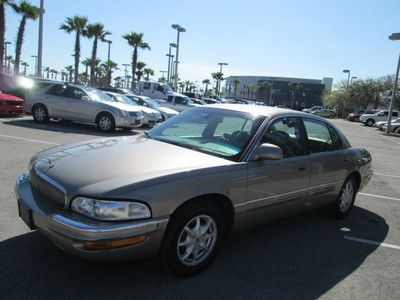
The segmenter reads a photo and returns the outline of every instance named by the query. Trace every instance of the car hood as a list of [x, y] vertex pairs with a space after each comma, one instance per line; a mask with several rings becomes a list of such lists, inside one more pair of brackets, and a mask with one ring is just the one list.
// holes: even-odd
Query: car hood
[[119, 109], [125, 111], [131, 111], [136, 112], [141, 111], [141, 107], [137, 106], [135, 106], [119, 102], [102, 102], [103, 104], [111, 106]]
[[142, 106], [138, 106], [139, 109], [143, 112], [147, 114], [157, 114], [160, 113], [156, 110], [148, 107]]
[[128, 137], [118, 137], [58, 146], [41, 152], [32, 158], [31, 163], [34, 170], [41, 172], [65, 188], [68, 199], [76, 195], [104, 196], [109, 191], [129, 186], [133, 189], [138, 186], [155, 184], [167, 180], [171, 180], [171, 176], [181, 175], [187, 177], [191, 171], [190, 177], [195, 174], [192, 172], [214, 167], [237, 164], [231, 161], [148, 138], [142, 134]]
[[178, 112], [172, 109], [166, 107], [160, 106], [155, 107], [157, 108], [153, 108], [161, 112], [168, 114], [178, 114]]

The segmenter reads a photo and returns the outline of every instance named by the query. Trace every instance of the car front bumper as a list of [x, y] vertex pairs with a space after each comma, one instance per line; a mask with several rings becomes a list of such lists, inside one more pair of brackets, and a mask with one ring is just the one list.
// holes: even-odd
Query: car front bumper
[[[81, 258], [97, 261], [120, 261], [134, 259], [138, 259], [156, 255], [159, 249], [169, 220], [169, 218], [164, 218], [132, 221], [130, 222], [103, 222], [91, 219], [68, 210], [62, 210], [51, 207], [48, 203], [44, 203], [35, 197], [30, 185], [28, 176], [25, 173], [17, 177], [15, 188], [15, 192], [18, 204], [19, 215], [24, 222], [32, 229], [37, 229], [56, 245], [63, 250]], [[109, 249], [101, 250], [89, 250], [84, 246], [85, 242], [103, 243], [121, 240], [141, 236], [146, 236], [145, 240], [137, 244]]]
[[144, 119], [143, 117], [139, 117], [139, 118], [128, 116], [130, 117], [120, 117], [116, 118], [115, 122], [116, 122], [115, 126], [117, 127], [132, 128], [136, 128], [142, 126], [144, 123]]

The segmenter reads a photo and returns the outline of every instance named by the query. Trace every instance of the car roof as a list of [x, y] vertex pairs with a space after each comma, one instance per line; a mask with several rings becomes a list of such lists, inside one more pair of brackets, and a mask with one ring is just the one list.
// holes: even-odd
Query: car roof
[[211, 105], [207, 105], [206, 107], [225, 109], [259, 115], [268, 117], [278, 115], [291, 115], [295, 114], [301, 116], [306, 116], [308, 117], [312, 115], [294, 110], [268, 106], [251, 105], [241, 104], [213, 104]]

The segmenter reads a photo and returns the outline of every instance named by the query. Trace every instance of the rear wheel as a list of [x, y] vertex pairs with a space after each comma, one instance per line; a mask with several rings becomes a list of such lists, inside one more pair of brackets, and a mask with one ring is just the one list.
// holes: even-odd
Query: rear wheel
[[366, 125], [370, 127], [374, 125], [375, 121], [373, 119], [369, 119], [366, 121]]
[[45, 123], [49, 121], [49, 115], [47, 109], [44, 105], [40, 104], [38, 104], [34, 106], [32, 110], [32, 114], [35, 121], [42, 123]]
[[109, 132], [114, 130], [115, 128], [115, 123], [114, 119], [112, 115], [108, 113], [101, 113], [97, 118], [97, 119], [96, 123], [99, 129], [104, 132]]
[[205, 202], [201, 203], [195, 203], [185, 207], [176, 212], [172, 218], [166, 232], [161, 250], [160, 256], [164, 263], [175, 273], [180, 276], [185, 277], [193, 275], [200, 272], [209, 266], [217, 255], [224, 230], [223, 214], [219, 208], [211, 202]]
[[351, 210], [354, 204], [355, 199], [357, 191], [357, 186], [355, 178], [352, 176], [345, 181], [339, 194], [335, 202], [332, 206], [332, 211], [336, 217], [340, 218], [344, 218]]

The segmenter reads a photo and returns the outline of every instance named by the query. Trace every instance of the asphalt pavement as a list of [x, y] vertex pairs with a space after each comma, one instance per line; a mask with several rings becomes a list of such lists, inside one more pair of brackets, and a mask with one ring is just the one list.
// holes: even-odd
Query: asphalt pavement
[[33, 154], [43, 149], [68, 142], [134, 134], [121, 131], [110, 134], [102, 133], [92, 126], [54, 122], [47, 124], [36, 124], [31, 117], [17, 118], [0, 118], [0, 299], [41, 298], [93, 298], [186, 299], [209, 298], [310, 299], [319, 297], [329, 299], [400, 299], [400, 138], [387, 136], [375, 129], [341, 120], [332, 120], [344, 133], [352, 145], [365, 147], [372, 154], [374, 175], [369, 185], [357, 197], [354, 209], [348, 217], [342, 220], [334, 219], [321, 210], [286, 218], [232, 235], [224, 243], [218, 257], [208, 270], [192, 278], [180, 279], [168, 272], [154, 259], [113, 264], [102, 264], [86, 262], [70, 256], [58, 249], [38, 232], [29, 230], [18, 217], [17, 206], [13, 189], [15, 176], [27, 170], [28, 161]]

